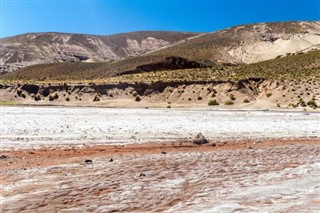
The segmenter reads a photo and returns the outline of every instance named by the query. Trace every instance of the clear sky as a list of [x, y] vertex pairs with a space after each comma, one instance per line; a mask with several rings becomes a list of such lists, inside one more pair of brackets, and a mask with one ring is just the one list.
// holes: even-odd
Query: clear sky
[[320, 0], [225, 0], [227, 1], [219, 0], [149, 0], [94, 0], [90, 1], [86, 0], [5, 0], [1, 0], [1, 37], [5, 37], [30, 32], [66, 32], [105, 35], [131, 31], [150, 30], [188, 31], [197, 32], [209, 32], [236, 25], [250, 23], [276, 21], [307, 20], [320, 20]]

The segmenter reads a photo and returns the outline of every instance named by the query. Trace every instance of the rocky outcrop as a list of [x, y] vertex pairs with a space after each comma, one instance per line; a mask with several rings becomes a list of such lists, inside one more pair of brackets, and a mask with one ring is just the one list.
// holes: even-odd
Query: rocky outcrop
[[165, 59], [157, 61], [157, 62], [145, 64], [137, 67], [136, 69], [122, 72], [117, 75], [134, 74], [139, 73], [156, 71], [169, 70], [185, 69], [196, 68], [208, 68], [213, 66], [205, 64], [204, 64], [178, 57], [170, 56], [172, 57], [166, 57]]

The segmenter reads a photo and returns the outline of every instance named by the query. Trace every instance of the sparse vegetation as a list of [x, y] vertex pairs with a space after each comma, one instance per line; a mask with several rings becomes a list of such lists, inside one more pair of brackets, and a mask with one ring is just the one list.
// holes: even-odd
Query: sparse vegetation
[[306, 107], [307, 105], [305, 101], [301, 98], [300, 99], [297, 105], [301, 106], [302, 107]]
[[22, 90], [18, 89], [17, 91], [17, 95], [20, 97], [22, 93]]
[[101, 100], [100, 99], [98, 95], [96, 95], [93, 100], [93, 102], [97, 102]]
[[244, 103], [249, 103], [250, 102], [246, 97], [243, 102]]
[[210, 100], [208, 103], [209, 106], [219, 105], [218, 101], [214, 99], [215, 100]]
[[287, 105], [289, 106], [287, 107], [293, 107], [294, 108], [298, 107], [298, 104], [291, 103]]
[[53, 97], [54, 99], [58, 99], [59, 97], [59, 96], [56, 92]]
[[38, 93], [36, 96], [35, 94], [34, 100], [36, 101], [40, 101], [41, 99], [40, 95]]
[[[4, 83], [62, 83], [66, 82], [71, 83], [87, 83], [91, 82], [98, 83], [138, 82], [165, 81], [163, 82], [174, 81], [199, 81], [222, 80], [236, 80], [254, 78], [281, 80], [288, 80], [292, 79], [297, 80], [320, 79], [320, 50], [303, 54], [295, 55], [261, 62], [253, 64], [232, 67], [228, 66], [217, 65], [211, 68], [201, 68], [166, 71], [150, 72], [126, 75], [118, 76], [114, 75], [122, 70], [127, 70], [128, 66], [116, 67], [120, 64], [135, 63], [135, 61], [131, 59], [116, 62], [102, 63], [60, 63], [54, 64], [36, 65], [28, 67], [9, 73], [0, 76], [0, 81]], [[111, 65], [118, 69], [108, 69]]]
[[55, 100], [54, 97], [55, 96], [49, 95], [48, 99], [50, 100], [48, 101], [54, 101]]
[[314, 97], [307, 103], [308, 106], [315, 109], [316, 108], [318, 108], [318, 106]]
[[137, 95], [135, 98], [136, 103], [137, 102], [140, 102], [141, 100], [140, 96]]
[[227, 100], [225, 103], [225, 105], [234, 105], [234, 102], [231, 100]]
[[19, 104], [19, 102], [13, 101], [0, 101], [0, 106], [4, 106], [15, 105]]
[[229, 94], [231, 95], [229, 96], [232, 101], [236, 100], [235, 96], [233, 94]]
[[266, 93], [266, 97], [271, 97], [272, 95], [272, 93]]

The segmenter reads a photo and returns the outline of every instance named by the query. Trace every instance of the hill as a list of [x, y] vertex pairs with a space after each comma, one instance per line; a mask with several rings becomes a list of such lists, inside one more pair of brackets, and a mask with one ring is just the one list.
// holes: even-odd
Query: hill
[[[79, 69], [79, 76], [83, 76], [87, 79], [93, 77], [108, 76], [130, 71], [137, 72], [137, 68], [154, 63], [159, 64], [154, 71], [164, 69], [168, 66], [160, 63], [167, 61], [169, 57], [182, 58], [183, 64], [188, 64], [187, 60], [194, 64], [200, 64], [199, 67], [210, 67], [220, 64], [248, 64], [271, 59], [288, 54], [303, 52], [320, 49], [320, 22], [313, 22], [292, 22], [262, 23], [237, 26], [215, 32], [199, 34], [193, 33], [165, 32], [151, 32], [145, 31], [104, 36], [52, 33], [40, 33], [28, 34], [2, 39], [1, 72], [9, 71], [30, 65], [69, 62], [111, 62], [104, 64], [76, 65]], [[55, 65], [57, 73], [70, 74], [69, 67], [74, 65], [62, 64], [64, 65]], [[84, 71], [89, 71], [88, 76], [80, 74]], [[41, 70], [48, 69], [41, 65]], [[39, 69], [38, 66], [31, 69]]]
[[[228, 66], [216, 65], [212, 67], [200, 67], [206, 65], [195, 63], [193, 68], [183, 69], [179, 69], [179, 66], [172, 70], [166, 70], [156, 71], [148, 70], [137, 72], [130, 71], [127, 73], [107, 72], [105, 71], [115, 69], [116, 66], [120, 67], [122, 61], [110, 63], [82, 63], [78, 62], [70, 63], [63, 63], [39, 65], [30, 66], [16, 71], [0, 75], [0, 81], [5, 82], [60, 82], [110, 82], [143, 82], [162, 81], [166, 82], [179, 81], [201, 81], [224, 80], [237, 80], [253, 78], [257, 78], [279, 80], [298, 80], [315, 79], [320, 80], [320, 50], [316, 50], [305, 53], [301, 53], [291, 54], [273, 59], [251, 64], [244, 64], [236, 66]], [[171, 65], [170, 61], [166, 61], [167, 65]], [[173, 64], [178, 64], [175, 60]], [[153, 62], [153, 65], [158, 64]]]
[[2, 73], [11, 71], [23, 67], [36, 64], [44, 64], [62, 62], [102, 62], [117, 60], [130, 56], [135, 56], [164, 47], [197, 35], [197, 33], [167, 32], [155, 31], [142, 31], [140, 32], [125, 33], [106, 36], [87, 35], [79, 34], [55, 33], [33, 33], [20, 35], [1, 39], [0, 71]]

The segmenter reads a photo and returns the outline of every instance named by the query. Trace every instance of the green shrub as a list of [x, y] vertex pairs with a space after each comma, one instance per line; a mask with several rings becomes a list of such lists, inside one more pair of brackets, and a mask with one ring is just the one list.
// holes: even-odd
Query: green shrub
[[35, 101], [40, 101], [41, 99], [40, 95], [38, 93], [34, 98]]
[[307, 104], [309, 107], [314, 108], [318, 108], [318, 107], [317, 103], [316, 103], [314, 98], [310, 100]]
[[303, 99], [301, 97], [297, 105], [300, 105], [302, 107], [306, 107], [307, 105]]
[[288, 107], [294, 107], [294, 108], [298, 107], [298, 104], [295, 104], [292, 103], [288, 104]]
[[232, 94], [230, 94], [230, 98], [232, 101], [236, 100], [235, 96]]
[[96, 95], [93, 100], [93, 102], [97, 102], [101, 100], [100, 99], [98, 95]]
[[268, 97], [272, 96], [272, 93], [268, 93], [267, 92], [266, 97]]
[[18, 96], [20, 97], [22, 93], [22, 90], [18, 89], [17, 92]]
[[138, 96], [136, 96], [135, 99], [135, 101], [140, 102], [141, 100], [142, 99]]
[[229, 100], [225, 102], [225, 105], [233, 105], [235, 103], [233, 101]]
[[210, 100], [208, 103], [209, 106], [218, 105], [220, 104], [216, 101], [218, 100], [213, 99], [215, 100]]
[[51, 95], [49, 95], [49, 101], [54, 101], [54, 97]]
[[249, 103], [250, 102], [246, 97], [243, 102], [244, 103]]

